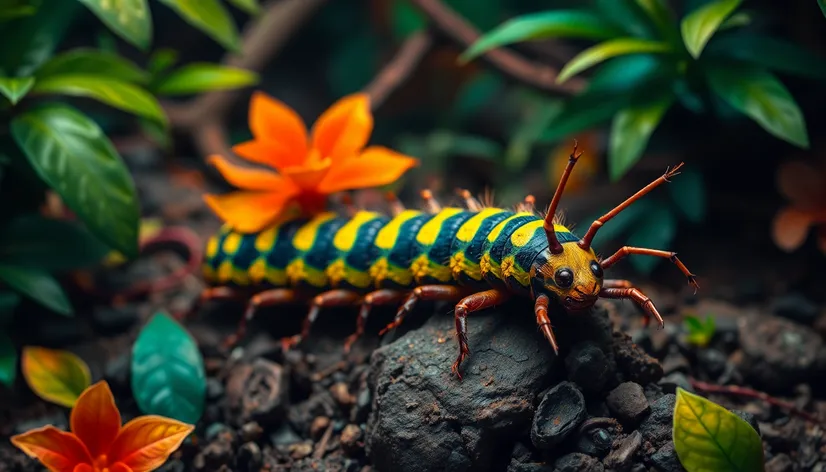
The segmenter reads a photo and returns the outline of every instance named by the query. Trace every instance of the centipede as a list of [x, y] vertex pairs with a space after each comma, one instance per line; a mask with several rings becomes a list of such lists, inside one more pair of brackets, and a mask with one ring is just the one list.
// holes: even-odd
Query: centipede
[[244, 338], [249, 323], [262, 308], [290, 304], [309, 306], [299, 333], [282, 339], [284, 349], [291, 349], [307, 338], [321, 310], [332, 307], [351, 306], [358, 309], [354, 333], [343, 342], [345, 353], [364, 333], [370, 311], [379, 306], [398, 306], [394, 319], [379, 332], [380, 336], [399, 326], [420, 300], [453, 303], [458, 354], [450, 369], [461, 380], [461, 366], [471, 353], [468, 341], [468, 314], [506, 303], [511, 297], [531, 297], [537, 326], [558, 356], [559, 348], [548, 312], [558, 306], [569, 316], [591, 309], [599, 298], [632, 300], [640, 309], [646, 328], [653, 317], [661, 329], [665, 323], [652, 300], [628, 280], [605, 278], [605, 272], [627, 256], [636, 255], [666, 258], [681, 271], [696, 292], [699, 288], [696, 277], [673, 252], [659, 249], [624, 246], [606, 258], [598, 257], [591, 243], [602, 226], [649, 192], [678, 175], [683, 163], [675, 166], [593, 222], [580, 238], [561, 222], [559, 205], [567, 182], [582, 152], [575, 145], [545, 214], [538, 213], [532, 195], [510, 209], [485, 206], [467, 191], [460, 192], [463, 205], [442, 207], [429, 190], [422, 191], [423, 204], [417, 209], [407, 208], [392, 195], [385, 212], [352, 209], [348, 214], [330, 211], [280, 222], [257, 233], [242, 234], [224, 226], [207, 240], [202, 271], [208, 285], [198, 304], [215, 299], [236, 299], [246, 292], [246, 308], [235, 333], [228, 336], [223, 346], [231, 349]]

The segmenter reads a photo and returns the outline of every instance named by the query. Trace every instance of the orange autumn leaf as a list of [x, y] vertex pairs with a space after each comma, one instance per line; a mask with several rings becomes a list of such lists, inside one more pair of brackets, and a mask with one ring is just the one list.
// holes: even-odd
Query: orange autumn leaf
[[800, 247], [806, 240], [812, 228], [816, 228], [817, 245], [820, 251], [826, 254], [826, 169], [820, 169], [806, 162], [797, 160], [785, 162], [779, 169], [777, 176], [777, 184], [781, 194], [789, 200], [790, 204], [778, 211], [773, 220], [772, 233], [772, 238], [777, 246], [786, 252], [790, 252]]
[[80, 395], [91, 383], [91, 376], [88, 365], [76, 355], [67, 351], [28, 346], [23, 348], [21, 358], [21, 366], [23, 375], [27, 383], [34, 393], [43, 399], [67, 407], [72, 407]]
[[161, 467], [195, 427], [169, 418], [152, 415], [138, 417], [121, 426], [121, 418], [108, 384], [103, 380], [84, 390], [78, 399], [70, 415], [71, 432], [63, 432], [50, 425], [11, 437], [11, 442], [30, 457], [38, 459], [51, 472], [149, 472]]
[[268, 168], [239, 166], [220, 156], [210, 156], [209, 160], [230, 184], [240, 189], [225, 195], [205, 195], [205, 201], [216, 214], [238, 232], [259, 232], [287, 215], [313, 214], [323, 210], [326, 206], [328, 195], [336, 192], [382, 186], [396, 181], [408, 170], [418, 164], [418, 160], [379, 146], [367, 146], [374, 124], [368, 95], [359, 93], [343, 97], [322, 114], [314, 124], [310, 133], [297, 113], [285, 104], [261, 92], [255, 92], [252, 97], [249, 113], [249, 123], [254, 139], [233, 147], [233, 152], [248, 161]]

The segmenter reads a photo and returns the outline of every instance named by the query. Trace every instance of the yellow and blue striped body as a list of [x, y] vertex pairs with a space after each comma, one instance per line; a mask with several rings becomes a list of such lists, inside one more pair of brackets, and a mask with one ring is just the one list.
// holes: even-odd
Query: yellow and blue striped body
[[[240, 234], [224, 228], [209, 240], [203, 269], [206, 281], [213, 285], [244, 287], [286, 287], [322, 291], [340, 288], [366, 292], [382, 288], [409, 289], [422, 285], [434, 284], [505, 288], [512, 293], [526, 295], [530, 293], [530, 268], [540, 254], [549, 249], [542, 218], [530, 212], [516, 212], [495, 208], [486, 208], [477, 212], [459, 208], [445, 208], [434, 214], [408, 209], [393, 217], [361, 210], [348, 220], [333, 213], [323, 213], [311, 219], [290, 221], [255, 234]], [[563, 243], [579, 240], [566, 227], [555, 224], [557, 238]]]

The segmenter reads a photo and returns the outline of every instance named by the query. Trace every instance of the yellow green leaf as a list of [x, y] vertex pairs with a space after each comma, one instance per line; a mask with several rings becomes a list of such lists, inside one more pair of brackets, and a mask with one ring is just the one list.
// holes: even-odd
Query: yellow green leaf
[[142, 50], [146, 50], [150, 45], [152, 34], [152, 23], [150, 10], [146, 0], [78, 0], [85, 5], [112, 31], [124, 39]]
[[88, 365], [76, 355], [68, 351], [29, 346], [22, 349], [21, 363], [23, 376], [33, 392], [43, 399], [69, 408], [73, 406], [79, 396], [91, 383], [91, 375]]
[[581, 52], [567, 63], [560, 72], [556, 83], [562, 83], [583, 71], [608, 59], [619, 56], [631, 54], [652, 53], [661, 53], [668, 52], [670, 47], [667, 43], [643, 39], [631, 38], [629, 37], [610, 40], [600, 43]]
[[673, 424], [673, 439], [678, 458], [688, 472], [764, 472], [764, 458], [761, 438], [753, 427], [735, 414], [707, 399], [677, 387]]
[[691, 56], [697, 59], [708, 42], [721, 25], [734, 11], [740, 4], [742, 0], [716, 0], [705, 5], [687, 15], [681, 22], [681, 31], [684, 43]]
[[158, 0], [171, 8], [188, 23], [205, 33], [226, 48], [234, 52], [240, 52], [241, 39], [236, 26], [232, 17], [227, 9], [217, 0]]

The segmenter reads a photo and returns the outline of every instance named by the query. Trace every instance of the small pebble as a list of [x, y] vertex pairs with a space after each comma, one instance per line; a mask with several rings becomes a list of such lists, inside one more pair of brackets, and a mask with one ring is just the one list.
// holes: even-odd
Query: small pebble
[[697, 358], [702, 368], [710, 377], [715, 379], [720, 377], [726, 370], [728, 362], [727, 356], [720, 350], [712, 348], [708, 348], [697, 351]]
[[589, 418], [580, 426], [577, 433], [579, 436], [576, 443], [576, 452], [580, 452], [592, 456], [601, 458], [610, 452], [615, 439], [622, 429], [618, 422], [612, 418], [603, 417], [601, 418]]
[[312, 442], [302, 442], [295, 444], [290, 445], [288, 449], [290, 457], [296, 460], [302, 459], [310, 455], [313, 451], [313, 446]]
[[624, 382], [610, 392], [606, 400], [607, 406], [623, 424], [636, 426], [650, 410], [649, 403], [645, 396], [643, 389], [639, 384], [632, 382]]
[[223, 434], [231, 434], [232, 432], [230, 427], [222, 423], [213, 423], [206, 428], [205, 434], [204, 438], [209, 442], [213, 441]]
[[611, 372], [607, 358], [602, 350], [594, 342], [584, 342], [573, 347], [571, 351], [565, 359], [565, 364], [568, 375], [568, 379], [574, 382], [581, 388], [584, 393], [596, 393], [602, 390], [607, 382]]
[[663, 371], [665, 375], [676, 372], [690, 373], [690, 362], [682, 355], [677, 352], [671, 352], [662, 360]]
[[794, 472], [794, 463], [788, 455], [784, 454], [777, 454], [772, 458], [765, 463], [765, 472]]
[[225, 391], [224, 385], [217, 379], [213, 377], [209, 377], [207, 380], [207, 391], [206, 395], [208, 400], [215, 400], [223, 396]]
[[658, 383], [662, 388], [664, 393], [676, 394], [676, 388], [679, 387], [689, 392], [694, 393], [694, 390], [686, 375], [681, 372], [674, 372], [667, 375], [661, 379]]
[[554, 472], [604, 472], [605, 468], [596, 458], [580, 453], [573, 453], [560, 457], [554, 464], [555, 467]]
[[619, 441], [617, 445], [604, 460], [604, 465], [612, 470], [624, 470], [629, 468], [634, 457], [642, 445], [642, 434], [638, 431], [634, 431], [633, 433]]
[[360, 441], [362, 433], [361, 429], [358, 425], [352, 424], [348, 424], [341, 432], [340, 441], [342, 447], [348, 454], [353, 455], [361, 451], [362, 447], [363, 447]]
[[673, 412], [677, 397], [673, 394], [667, 394], [650, 405], [650, 413], [641, 423], [639, 429], [645, 440], [651, 442], [653, 446], [657, 447], [661, 446], [666, 442], [670, 443], [672, 438], [673, 416]]
[[350, 394], [349, 389], [346, 383], [342, 382], [337, 382], [330, 387], [330, 392], [333, 397], [336, 401], [341, 407], [348, 408], [355, 403], [355, 398]]
[[241, 428], [241, 436], [243, 441], [254, 441], [261, 437], [263, 433], [263, 428], [256, 422], [250, 422], [245, 424]]
[[270, 441], [277, 446], [286, 446], [300, 442], [303, 439], [285, 422], [274, 432], [270, 434]]
[[317, 416], [313, 421], [310, 427], [310, 436], [314, 439], [319, 439], [329, 426], [331, 422], [330, 418], [325, 416]]
[[778, 297], [771, 303], [771, 312], [777, 316], [783, 317], [802, 324], [810, 325], [816, 320], [819, 315], [819, 309], [817, 305], [801, 294], [797, 293], [790, 293]]
[[685, 472], [684, 468], [680, 462], [675, 450], [672, 442], [669, 442], [664, 445], [651, 456], [651, 461], [654, 465], [657, 471], [662, 472]]
[[585, 401], [583, 395], [572, 382], [562, 382], [547, 392], [536, 410], [531, 431], [531, 439], [535, 447], [539, 449], [550, 449], [564, 440], [584, 421], [586, 416]]
[[259, 446], [254, 442], [246, 442], [239, 448], [237, 460], [238, 470], [251, 472], [259, 470], [262, 462], [262, 452]]

